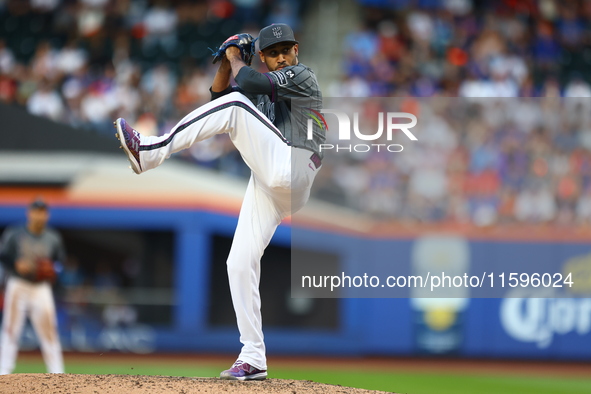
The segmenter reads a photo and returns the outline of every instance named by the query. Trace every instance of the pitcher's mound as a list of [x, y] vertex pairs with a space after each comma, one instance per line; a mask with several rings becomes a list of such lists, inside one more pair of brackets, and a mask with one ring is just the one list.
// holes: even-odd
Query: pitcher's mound
[[376, 391], [325, 384], [308, 381], [269, 379], [262, 381], [239, 382], [221, 380], [217, 378], [197, 378], [135, 375], [93, 375], [71, 374], [14, 374], [0, 376], [0, 393], [87, 394], [138, 394], [142, 393], [158, 394], [223, 393], [258, 394], [262, 393], [309, 394], [354, 394], [385, 393]]

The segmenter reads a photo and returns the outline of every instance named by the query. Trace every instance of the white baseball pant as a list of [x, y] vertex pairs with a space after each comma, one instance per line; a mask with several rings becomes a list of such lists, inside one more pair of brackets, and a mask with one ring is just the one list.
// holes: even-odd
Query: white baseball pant
[[143, 171], [155, 168], [173, 153], [188, 148], [194, 143], [222, 133], [228, 133], [231, 140], [252, 172], [240, 212], [237, 226], [227, 262], [227, 268], [232, 299], [243, 346], [238, 359], [262, 370], [267, 370], [259, 288], [260, 276], [260, 259], [281, 220], [300, 209], [308, 200], [312, 184], [318, 169], [311, 159], [312, 151], [290, 147], [280, 131], [242, 93], [234, 92], [212, 101], [188, 114], [168, 134], [158, 137], [140, 136], [140, 162]]
[[18, 352], [18, 346], [26, 317], [29, 317], [38, 338], [48, 373], [64, 373], [64, 367], [61, 344], [57, 328], [56, 311], [51, 286], [48, 282], [34, 283], [13, 276], [8, 279], [5, 294], [4, 309], [0, 345], [0, 375], [13, 373]]

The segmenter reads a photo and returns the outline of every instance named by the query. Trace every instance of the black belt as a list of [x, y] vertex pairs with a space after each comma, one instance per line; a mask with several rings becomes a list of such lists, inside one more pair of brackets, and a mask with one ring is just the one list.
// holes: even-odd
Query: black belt
[[314, 164], [317, 170], [322, 164], [322, 161], [318, 153], [313, 153], [310, 159]]

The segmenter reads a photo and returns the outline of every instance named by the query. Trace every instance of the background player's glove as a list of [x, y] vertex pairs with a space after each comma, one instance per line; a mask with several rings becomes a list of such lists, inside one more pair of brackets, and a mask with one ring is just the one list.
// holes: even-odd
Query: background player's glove
[[220, 46], [218, 50], [213, 53], [214, 58], [212, 63], [214, 64], [220, 60], [225, 54], [226, 49], [231, 46], [234, 46], [240, 49], [241, 55], [242, 60], [250, 67], [255, 54], [255, 41], [257, 40], [247, 33], [239, 33], [241, 34], [234, 35], [230, 37]]
[[39, 282], [44, 281], [48, 281], [52, 283], [56, 280], [56, 272], [54, 268], [53, 264], [51, 260], [46, 258], [40, 258], [36, 260], [35, 273], [35, 281]]

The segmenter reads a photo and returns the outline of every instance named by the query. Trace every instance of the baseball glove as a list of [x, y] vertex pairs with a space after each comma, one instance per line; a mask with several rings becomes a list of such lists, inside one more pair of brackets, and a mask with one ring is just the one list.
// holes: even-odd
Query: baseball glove
[[250, 67], [255, 54], [255, 42], [257, 39], [253, 38], [250, 34], [246, 33], [241, 33], [232, 36], [227, 39], [222, 44], [217, 51], [213, 52], [213, 65], [217, 62], [222, 59], [225, 54], [226, 49], [231, 46], [234, 46], [240, 49], [241, 55], [242, 60]]
[[51, 260], [46, 258], [40, 258], [36, 260], [35, 273], [35, 281], [38, 282], [44, 281], [48, 281], [52, 283], [56, 280], [56, 273], [53, 264]]

